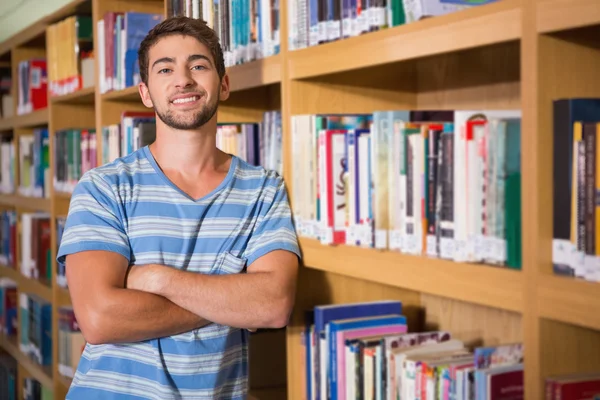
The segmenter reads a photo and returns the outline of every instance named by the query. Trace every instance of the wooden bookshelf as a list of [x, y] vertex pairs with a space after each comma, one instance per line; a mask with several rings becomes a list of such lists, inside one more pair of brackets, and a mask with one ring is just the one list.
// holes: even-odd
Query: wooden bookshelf
[[522, 272], [488, 265], [460, 263], [444, 260], [355, 247], [351, 246], [324, 246], [315, 240], [302, 238], [301, 243], [304, 263], [307, 267], [359, 279], [402, 288], [414, 291], [517, 312], [522, 312], [523, 308], [522, 292], [523, 288]]
[[0, 346], [10, 354], [23, 368], [44, 386], [49, 387], [53, 387], [53, 381], [51, 368], [47, 366], [40, 366], [20, 351], [17, 337], [14, 336], [8, 337], [0, 333]]
[[110, 101], [131, 102], [141, 102], [140, 96], [139, 94], [139, 90], [137, 86], [133, 86], [122, 90], [118, 90], [112, 91], [102, 94], [102, 101]]
[[46, 281], [29, 278], [25, 276], [17, 269], [6, 266], [0, 266], [0, 276], [5, 276], [16, 282], [20, 290], [37, 295], [47, 301], [52, 302], [52, 292], [51, 285]]
[[272, 84], [281, 83], [282, 55], [276, 55], [247, 63], [234, 66], [227, 69], [227, 73], [230, 78], [230, 91], [234, 92], [249, 89], [266, 86]]
[[95, 87], [88, 87], [69, 94], [53, 97], [49, 98], [51, 102], [56, 104], [60, 103], [65, 104], [94, 104], [95, 100]]
[[355, 37], [289, 52], [289, 79], [297, 79], [322, 76], [357, 69], [384, 65], [390, 63], [479, 47], [500, 43], [519, 40], [521, 32], [521, 17], [520, 0], [503, 0], [497, 3], [425, 20], [415, 24], [408, 24]]
[[[600, 284], [552, 275], [551, 254], [552, 218], [552, 128], [551, 101], [559, 97], [600, 96], [600, 41], [600, 8], [597, 0], [500, 0], [492, 4], [300, 50], [288, 51], [287, 1], [280, 3], [281, 50], [279, 55], [228, 68], [232, 95], [219, 106], [219, 122], [260, 121], [263, 111], [280, 107], [282, 111], [285, 176], [290, 193], [303, 188], [294, 188], [290, 178], [291, 164], [290, 117], [307, 113], [348, 113], [392, 109], [523, 109], [522, 167], [523, 264], [522, 271], [489, 265], [462, 263], [350, 246], [325, 246], [312, 239], [300, 238], [303, 257], [295, 309], [285, 334], [287, 388], [275, 387], [251, 391], [250, 399], [302, 399], [302, 347], [300, 343], [304, 309], [320, 304], [396, 298], [403, 302], [411, 331], [434, 327], [448, 330], [468, 343], [493, 344], [522, 341], [526, 350], [526, 399], [543, 399], [544, 379], [552, 374], [600, 370]], [[49, 99], [48, 109], [0, 120], [1, 134], [28, 135], [33, 128], [47, 125], [51, 132], [70, 127], [95, 127], [98, 133], [102, 127], [118, 122], [123, 110], [149, 110], [141, 104], [137, 86], [100, 94], [98, 81], [95, 87]], [[0, 67], [14, 69], [19, 60], [32, 54], [44, 54], [46, 26], [74, 13], [87, 13], [95, 23], [108, 11], [165, 12], [167, 0], [74, 0], [63, 8], [0, 44]], [[14, 194], [0, 196], [0, 207], [21, 210], [51, 212], [53, 260], [56, 256], [56, 217], [67, 215], [71, 195], [53, 189], [51, 199], [28, 198]], [[0, 275], [15, 279], [20, 291], [32, 292], [52, 301], [54, 360], [57, 356], [57, 307], [70, 305], [69, 290], [23, 277], [17, 270], [0, 266]], [[56, 363], [50, 368], [40, 368], [19, 351], [17, 338], [0, 337], [0, 346], [13, 355], [27, 372], [55, 391], [55, 399], [63, 399], [71, 380], [59, 376]], [[51, 140], [51, 171], [56, 167]], [[98, 155], [103, 151], [98, 141]]]
[[538, 305], [540, 316], [544, 318], [589, 328], [600, 331], [600, 300], [598, 284], [594, 282], [590, 282], [568, 278], [549, 275], [542, 275], [539, 280], [538, 295]]
[[39, 211], [50, 212], [51, 208], [51, 199], [47, 198], [41, 198], [29, 197], [18, 195], [12, 195], [2, 194], [0, 197], [0, 204], [6, 206], [13, 208], [18, 208], [30, 211]]
[[21, 128], [33, 128], [43, 126], [48, 124], [48, 109], [41, 109], [43, 110], [38, 110], [31, 113], [15, 116], [11, 118], [12, 128], [16, 129]]
[[593, 0], [539, 0], [539, 6], [537, 14], [537, 25], [539, 33], [548, 33], [600, 24], [600, 8], [597, 1]]

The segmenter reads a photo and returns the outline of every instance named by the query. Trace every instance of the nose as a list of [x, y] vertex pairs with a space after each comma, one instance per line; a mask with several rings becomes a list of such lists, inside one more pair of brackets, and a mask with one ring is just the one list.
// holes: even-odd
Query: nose
[[175, 76], [175, 83], [176, 87], [180, 88], [184, 88], [192, 86], [194, 83], [194, 81], [192, 77], [191, 72], [188, 68], [177, 68]]

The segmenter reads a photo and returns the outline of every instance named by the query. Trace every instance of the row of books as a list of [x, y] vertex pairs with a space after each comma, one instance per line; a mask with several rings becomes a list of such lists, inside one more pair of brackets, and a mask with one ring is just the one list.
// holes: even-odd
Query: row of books
[[18, 365], [16, 360], [10, 354], [3, 352], [0, 348], [0, 400], [16, 400], [18, 391]]
[[8, 135], [0, 137], [0, 193], [14, 193], [16, 186], [15, 150], [15, 145], [13, 137]]
[[54, 190], [58, 192], [71, 193], [83, 174], [89, 170], [97, 166], [96, 135], [95, 128], [83, 129], [77, 128], [75, 129], [67, 129], [56, 131], [53, 138], [54, 142], [54, 151], [55, 167], [53, 180]]
[[19, 348], [22, 353], [26, 355], [39, 365], [48, 366], [52, 365], [52, 304], [44, 299], [32, 293], [19, 292], [19, 304], [20, 322], [18, 328]]
[[0, 119], [12, 117], [14, 114], [14, 99], [12, 95], [11, 96], [12, 87], [11, 68], [9, 67], [4, 68], [0, 66]]
[[47, 34], [46, 49], [48, 73], [48, 87], [50, 96], [64, 95], [85, 88], [94, 86], [93, 30], [92, 16], [74, 15], [47, 27]]
[[195, 0], [172, 0], [168, 10], [168, 15], [185, 16], [192, 18], [204, 20], [217, 34], [222, 48], [226, 67], [251, 61], [275, 55], [280, 52], [280, 35], [279, 2], [271, 0], [214, 0], [209, 1]]
[[72, 379], [79, 363], [80, 358], [85, 346], [85, 340], [78, 324], [72, 306], [65, 306], [58, 309], [58, 361], [58, 371], [63, 376]]
[[53, 400], [53, 390], [44, 386], [33, 377], [23, 377], [22, 396], [18, 396], [18, 386], [17, 382], [19, 381], [18, 364], [16, 360], [9, 354], [0, 351], [0, 400], [14, 400], [18, 399], [29, 400]]
[[30, 377], [25, 377], [23, 384], [23, 400], [54, 400], [53, 388], [49, 388], [44, 386], [38, 381], [34, 378]]
[[36, 197], [41, 198], [50, 196], [50, 191], [49, 187], [50, 183], [49, 133], [47, 128], [37, 128], [33, 130], [33, 135], [22, 135], [18, 136], [19, 144], [19, 194], [29, 197]]
[[140, 76], [138, 58], [138, 50], [142, 41], [149, 31], [163, 19], [163, 14], [132, 12], [106, 12], [103, 18], [97, 21], [97, 37], [98, 43], [94, 44], [98, 62], [98, 69], [100, 92], [104, 93], [115, 90], [121, 90], [136, 85], [141, 81]]
[[282, 146], [281, 112], [277, 110], [265, 112], [263, 120], [258, 123], [224, 124], [220, 124], [217, 129], [217, 147], [226, 153], [235, 155], [252, 165], [262, 165], [265, 169], [277, 171], [279, 174], [283, 174]]
[[21, 253], [20, 271], [27, 278], [40, 280], [44, 282], [51, 282], [52, 269], [51, 240], [51, 227], [50, 214], [45, 212], [38, 212], [34, 213], [21, 213], [21, 230], [19, 238], [19, 242]]
[[101, 165], [111, 162], [118, 158], [127, 156], [140, 148], [150, 144], [156, 139], [156, 124], [154, 112], [146, 112], [124, 111], [118, 124], [107, 125], [102, 128], [102, 146]]
[[[64, 264], [62, 265], [55, 261], [56, 270], [55, 283], [59, 286], [63, 288], [68, 288], [67, 280], [66, 275], [66, 268]], [[57, 251], [58, 251], [64, 231], [66, 223], [66, 217], [59, 217], [56, 219]]]
[[402, 313], [402, 302], [395, 300], [384, 300], [368, 302], [318, 305], [306, 312], [306, 323], [302, 334], [303, 362], [304, 398], [313, 400], [380, 399], [435, 399], [479, 400], [503, 398], [523, 398], [523, 347], [521, 343], [510, 343], [494, 346], [470, 348], [462, 341], [446, 331], [407, 332], [407, 319]]
[[47, 73], [47, 63], [45, 58], [33, 58], [18, 62], [17, 77], [17, 115], [22, 115], [46, 108], [48, 104]]
[[476, 2], [465, 0], [383, 0], [362, 2], [355, 0], [288, 0], [289, 49], [294, 50], [356, 36], [417, 21], [425, 18], [434, 17], [459, 11], [472, 6], [490, 3], [497, 0], [480, 0]]
[[17, 293], [17, 286], [16, 282], [9, 278], [5, 277], [0, 277], [0, 333], [7, 337], [15, 335], [17, 334], [18, 320], [17, 310], [18, 306]]
[[521, 266], [520, 110], [464, 110], [450, 111], [424, 110], [418, 111], [401, 110], [347, 115], [341, 114], [297, 115], [292, 117], [292, 187], [306, 189], [293, 191], [292, 204], [298, 235], [317, 239], [327, 245], [347, 245], [390, 250], [415, 255], [424, 255], [462, 262], [483, 262], [517, 268]]
[[555, 100], [553, 104], [553, 264], [555, 274], [571, 276], [591, 281], [600, 281], [600, 200], [598, 193], [600, 186], [600, 98], [565, 98]]

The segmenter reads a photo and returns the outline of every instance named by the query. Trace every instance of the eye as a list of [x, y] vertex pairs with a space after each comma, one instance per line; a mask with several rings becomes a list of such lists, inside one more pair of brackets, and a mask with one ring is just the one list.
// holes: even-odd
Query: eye
[[162, 68], [164, 69], [161, 69], [157, 72], [160, 74], [165, 73], [170, 71], [170, 69], [166, 68]]
[[196, 65], [191, 68], [197, 70], [202, 70], [206, 69], [206, 67], [202, 65]]

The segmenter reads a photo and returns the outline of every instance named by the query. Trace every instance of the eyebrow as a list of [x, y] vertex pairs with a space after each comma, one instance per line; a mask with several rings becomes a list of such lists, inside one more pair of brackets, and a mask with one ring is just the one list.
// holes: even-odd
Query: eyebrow
[[[200, 54], [193, 54], [188, 57], [187, 62], [192, 62], [198, 60], [206, 60], [212, 67], [212, 63], [211, 61], [207, 56]], [[152, 70], [157, 64], [162, 63], [173, 63], [175, 62], [174, 58], [168, 57], [164, 57], [157, 59], [152, 65]]]

